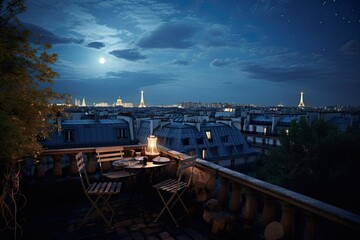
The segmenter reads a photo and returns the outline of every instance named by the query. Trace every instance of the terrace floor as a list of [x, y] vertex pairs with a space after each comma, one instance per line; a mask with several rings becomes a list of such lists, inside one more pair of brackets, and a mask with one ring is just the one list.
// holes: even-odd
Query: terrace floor
[[[113, 220], [113, 229], [108, 227], [99, 216], [95, 216], [89, 219], [83, 226], [78, 227], [89, 208], [90, 204], [82, 191], [80, 182], [75, 179], [65, 178], [67, 179], [43, 179], [39, 180], [29, 179], [24, 187], [23, 192], [27, 197], [27, 202], [24, 208], [20, 212], [18, 221], [22, 227], [23, 232], [21, 239], [100, 239], [215, 239], [263, 239], [261, 235], [255, 233], [254, 230], [243, 228], [236, 228], [230, 232], [221, 231], [215, 235], [211, 231], [211, 225], [202, 219], [203, 209], [203, 203], [194, 202], [192, 193], [187, 194], [185, 200], [191, 212], [192, 218], [186, 217], [179, 221], [180, 228], [177, 228], [168, 214], [164, 214], [156, 224], [153, 221], [162, 207], [161, 201], [158, 197], [156, 192], [151, 189], [145, 196], [135, 194], [131, 196], [125, 191], [117, 198], [113, 198], [111, 202], [117, 213], [117, 217]], [[0, 236], [5, 234], [5, 237], [13, 238], [11, 233], [0, 232]]]

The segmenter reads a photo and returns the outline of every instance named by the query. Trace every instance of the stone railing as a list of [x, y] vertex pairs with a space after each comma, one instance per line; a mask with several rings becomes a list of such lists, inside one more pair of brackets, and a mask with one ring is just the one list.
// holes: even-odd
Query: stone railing
[[[224, 214], [217, 214], [223, 218], [219, 219], [224, 223], [230, 223], [236, 219], [241, 218], [244, 226], [249, 227], [259, 226], [270, 234], [280, 230], [275, 226], [280, 226], [285, 238], [290, 239], [353, 239], [353, 236], [360, 236], [360, 216], [353, 213], [303, 195], [228, 169], [203, 160], [197, 159], [197, 167], [199, 170], [199, 174], [209, 175], [201, 178], [205, 180], [206, 192], [217, 199], [219, 204], [219, 211]], [[215, 179], [219, 186], [218, 193], [213, 196], [213, 184], [208, 184]]]
[[[76, 153], [83, 152], [86, 156], [86, 167], [88, 174], [94, 174], [98, 166], [95, 155], [96, 151], [96, 148], [69, 148], [67, 149], [60, 149], [44, 150], [41, 156], [36, 159], [29, 159], [30, 163], [25, 164], [25, 171], [28, 176], [44, 177], [48, 176], [57, 178], [70, 176], [77, 175], [77, 167], [75, 157]], [[123, 146], [125, 155], [123, 156], [132, 156], [135, 152], [139, 152], [144, 151], [146, 145], [126, 145], [128, 146]]]
[[[351, 236], [360, 236], [360, 216], [353, 213], [328, 204], [268, 183], [198, 158], [194, 177], [193, 188], [199, 201], [205, 203], [210, 199], [218, 201], [217, 213], [213, 216], [222, 216], [218, 219], [214, 217], [211, 222], [213, 226], [219, 220], [223, 224], [215, 227], [223, 228], [239, 221], [243, 227], [262, 229], [271, 233], [271, 226], [280, 226], [285, 237], [293, 239], [352, 239]], [[97, 166], [95, 155], [95, 148], [77, 148], [71, 149], [45, 150], [41, 157], [35, 160], [31, 174], [40, 177], [51, 175], [55, 177], [76, 175], [77, 171], [75, 159], [75, 155], [81, 151], [87, 156], [87, 172], [95, 173]], [[162, 156], [166, 156], [174, 160], [179, 161], [190, 156], [159, 146], [159, 150]], [[144, 151], [145, 145], [124, 146], [125, 157], [130, 156], [139, 151]]]

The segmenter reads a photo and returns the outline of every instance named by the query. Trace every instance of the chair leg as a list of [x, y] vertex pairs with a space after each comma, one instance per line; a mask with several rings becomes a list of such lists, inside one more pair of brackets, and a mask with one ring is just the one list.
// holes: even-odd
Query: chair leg
[[[90, 215], [95, 208], [97, 214], [98, 213], [103, 219], [109, 227], [113, 227], [111, 225], [112, 217], [114, 216], [112, 216], [110, 221], [106, 219], [106, 218], [102, 211], [102, 210], [106, 204], [115, 216], [115, 214], [113, 210], [107, 202], [111, 195], [104, 199], [103, 196], [99, 195], [95, 200], [95, 201], [90, 197], [88, 195], [88, 199], [90, 200], [92, 206], [91, 207], [88, 211], [86, 215], [83, 219], [80, 225], [80, 226], [83, 225]], [[103, 199], [103, 205], [100, 209], [97, 205], [100, 199]]]
[[157, 217], [154, 222], [157, 222], [160, 217], [165, 211], [166, 210], [167, 210], [174, 222], [177, 228], [179, 228], [179, 226], [177, 222], [170, 209], [172, 208], [170, 207], [169, 209], [169, 205], [176, 195], [175, 193], [173, 194], [167, 202], [165, 200], [159, 191], [158, 189], [158, 192], [164, 204], [164, 207], [163, 208]]
[[176, 201], [172, 204], [170, 208], [172, 208], [178, 200], [180, 201], [184, 209], [188, 215], [189, 217], [190, 215], [190, 211], [189, 213], [188, 209], [183, 201], [181, 197], [182, 196], [184, 192], [183, 192], [180, 194], [176, 193], [177, 197]]

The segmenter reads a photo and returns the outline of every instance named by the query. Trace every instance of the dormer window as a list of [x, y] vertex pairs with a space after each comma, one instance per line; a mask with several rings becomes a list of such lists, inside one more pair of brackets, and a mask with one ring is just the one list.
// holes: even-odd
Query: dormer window
[[228, 141], [228, 136], [222, 136], [221, 139], [223, 143], [227, 143]]
[[68, 130], [64, 130], [64, 140], [67, 142], [73, 142], [74, 140], [74, 130], [72, 130], [66, 129]]
[[218, 147], [211, 147], [210, 149], [213, 156], [216, 157], [218, 156]]
[[209, 142], [212, 142], [213, 141], [212, 134], [210, 130], [208, 130], [204, 133], [206, 133], [206, 136]]
[[204, 144], [204, 141], [202, 137], [196, 139], [198, 145], [200, 145]]
[[206, 159], [207, 152], [206, 149], [202, 149], [201, 152], [202, 159]]
[[117, 135], [118, 139], [122, 139], [126, 138], [126, 129], [122, 128], [118, 128], [120, 129], [117, 129]]
[[182, 141], [183, 145], [186, 146], [190, 145], [190, 142], [189, 138], [183, 138]]

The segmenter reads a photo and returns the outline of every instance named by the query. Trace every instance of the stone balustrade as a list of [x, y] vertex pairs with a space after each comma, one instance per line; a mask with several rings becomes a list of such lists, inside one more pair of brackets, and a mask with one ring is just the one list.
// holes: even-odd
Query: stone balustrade
[[[199, 201], [204, 203], [210, 199], [218, 200], [217, 216], [221, 216], [222, 224], [227, 224], [229, 231], [234, 222], [241, 222], [242, 227], [247, 228], [262, 229], [265, 233], [265, 237], [272, 232], [271, 226], [275, 232], [279, 230], [279, 226], [285, 238], [292, 239], [349, 239], [353, 236], [360, 236], [360, 216], [353, 213], [314, 199], [232, 170], [198, 158], [193, 183], [193, 188]], [[34, 174], [40, 177], [45, 176], [46, 172], [52, 171], [54, 177], [64, 176], [64, 169], [67, 169], [69, 175], [77, 174], [75, 155], [81, 151], [87, 156], [87, 173], [95, 173], [97, 166], [95, 155], [95, 148], [76, 148], [70, 149], [45, 150], [41, 158], [37, 159], [34, 165]], [[188, 157], [187, 155], [159, 146], [160, 155], [179, 161]], [[125, 157], [130, 156], [139, 151], [144, 151], [145, 145], [124, 146]], [[43, 163], [51, 161], [53, 165], [44, 169]], [[215, 216], [211, 224], [219, 224]], [[65, 165], [63, 161], [68, 161]]]

